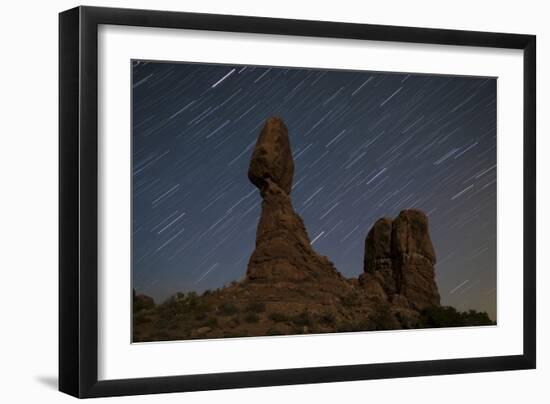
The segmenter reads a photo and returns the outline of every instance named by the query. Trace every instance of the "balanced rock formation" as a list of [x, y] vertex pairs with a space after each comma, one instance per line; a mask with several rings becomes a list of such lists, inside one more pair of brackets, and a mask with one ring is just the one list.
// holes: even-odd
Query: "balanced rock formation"
[[247, 271], [247, 279], [253, 281], [266, 281], [270, 282], [290, 280], [295, 281], [333, 277], [341, 279], [341, 276], [326, 257], [318, 255], [311, 247], [309, 238], [302, 220], [294, 211], [290, 196], [292, 185], [294, 166], [287, 128], [279, 117], [271, 117], [266, 122], [257, 141], [251, 160], [248, 173], [249, 180], [259, 189], [262, 199], [261, 215], [257, 230], [255, 249], [250, 258]]
[[[147, 341], [198, 338], [224, 338], [228, 337], [381, 330], [434, 326], [434, 318], [428, 316], [431, 311], [440, 309], [440, 299], [434, 275], [435, 255], [428, 229], [428, 218], [419, 210], [403, 210], [396, 219], [380, 218], [369, 231], [365, 241], [364, 272], [357, 278], [344, 278], [328, 259], [314, 251], [302, 220], [293, 208], [291, 198], [294, 165], [287, 128], [280, 118], [272, 117], [267, 120], [261, 132], [251, 158], [248, 174], [249, 179], [259, 190], [262, 198], [261, 215], [257, 229], [255, 248], [249, 260], [245, 279], [212, 291], [206, 291], [200, 296], [193, 292], [178, 295], [157, 306], [149, 297], [134, 294], [134, 312], [133, 335], [134, 341]], [[464, 316], [454, 320], [437, 320], [444, 324], [469, 325]], [[492, 324], [487, 316], [482, 324]]]
[[360, 284], [372, 294], [398, 305], [420, 310], [440, 304], [440, 298], [435, 280], [434, 265], [436, 261], [434, 249], [428, 232], [428, 219], [422, 211], [410, 209], [402, 211], [394, 221], [388, 218], [379, 219], [368, 233], [365, 242], [364, 272], [359, 279]]

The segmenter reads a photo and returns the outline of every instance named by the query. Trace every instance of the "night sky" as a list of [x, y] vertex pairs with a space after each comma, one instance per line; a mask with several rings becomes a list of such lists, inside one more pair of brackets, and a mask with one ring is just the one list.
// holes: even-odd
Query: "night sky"
[[436, 277], [443, 304], [455, 306], [458, 310], [473, 309], [486, 311], [496, 319], [496, 78], [384, 73], [356, 71], [132, 61], [133, 177], [133, 285], [137, 292], [148, 294], [160, 302], [175, 292], [200, 291], [217, 288], [243, 277], [254, 246], [261, 199], [258, 191], [246, 177], [251, 154], [265, 119], [274, 114], [282, 117], [288, 128], [295, 161], [294, 187], [291, 195], [295, 210], [303, 218], [315, 251], [328, 257], [345, 276], [358, 276], [363, 270], [364, 238], [375, 221], [383, 216], [395, 217], [401, 209], [419, 208], [429, 215], [430, 232], [437, 256]]

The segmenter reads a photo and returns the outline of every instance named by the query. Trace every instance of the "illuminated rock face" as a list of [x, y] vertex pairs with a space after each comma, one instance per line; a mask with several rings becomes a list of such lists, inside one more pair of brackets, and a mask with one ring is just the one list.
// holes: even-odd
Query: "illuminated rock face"
[[287, 129], [281, 118], [273, 117], [267, 120], [261, 132], [253, 152], [248, 172], [249, 179], [260, 191], [262, 198], [262, 209], [256, 237], [256, 247], [249, 261], [247, 272], [247, 279], [255, 281], [269, 281], [288, 280], [299, 281], [327, 277], [342, 278], [327, 258], [319, 255], [311, 248], [310, 240], [302, 220], [294, 211], [290, 195], [294, 170], [293, 158]]
[[[435, 254], [429, 234], [428, 220], [425, 214], [417, 210], [403, 210], [396, 219], [380, 218], [369, 231], [365, 241], [364, 272], [357, 278], [344, 278], [327, 258], [316, 253], [313, 249], [302, 219], [293, 209], [291, 198], [294, 165], [288, 131], [281, 118], [272, 117], [267, 120], [260, 134], [251, 158], [247, 177], [259, 190], [262, 199], [261, 214], [257, 229], [255, 248], [249, 260], [245, 278], [217, 290], [185, 297], [180, 301], [178, 296], [169, 303], [176, 310], [186, 307], [178, 316], [189, 315], [185, 300], [193, 301], [196, 307], [203, 311], [188, 317], [185, 329], [176, 315], [172, 324], [159, 330], [151, 328], [142, 316], [150, 316], [150, 321], [162, 320], [155, 324], [166, 324], [166, 305], [155, 306], [151, 298], [134, 295], [134, 341], [158, 340], [161, 331], [164, 339], [215, 338], [234, 336], [251, 336], [418, 328], [423, 326], [423, 310], [441, 304], [434, 274]], [[209, 315], [217, 320], [205, 323], [205, 311], [210, 310]]]
[[294, 165], [287, 127], [281, 119], [277, 117], [271, 117], [266, 122], [260, 134], [251, 158], [248, 174], [249, 180], [261, 190], [267, 185], [268, 178], [285, 193], [289, 195], [291, 191], [294, 171]]
[[[280, 118], [271, 117], [266, 122], [260, 134], [253, 152], [248, 172], [249, 179], [259, 190], [262, 197], [262, 210], [257, 229], [255, 249], [249, 260], [246, 277], [248, 281], [276, 284], [301, 282], [304, 288], [308, 287], [303, 282], [312, 280], [318, 289], [329, 288], [337, 295], [341, 292], [346, 293], [353, 284], [344, 279], [327, 258], [318, 254], [313, 250], [302, 219], [293, 209], [291, 195], [294, 165], [287, 127]], [[402, 211], [396, 219], [383, 218], [377, 221], [368, 234], [365, 241], [364, 273], [359, 277], [358, 282], [366, 298], [388, 303], [398, 309], [417, 310], [439, 305], [440, 301], [434, 274], [435, 255], [428, 231], [428, 219], [422, 211], [410, 209]]]
[[364, 273], [360, 278], [361, 284], [366, 287], [375, 288], [371, 283], [378, 284], [379, 288], [383, 290], [388, 300], [419, 310], [432, 306], [439, 306], [440, 298], [435, 278], [434, 265], [436, 261], [434, 249], [429, 234], [427, 217], [422, 211], [410, 209], [402, 211], [395, 220], [385, 218], [378, 220], [368, 234], [365, 243]]

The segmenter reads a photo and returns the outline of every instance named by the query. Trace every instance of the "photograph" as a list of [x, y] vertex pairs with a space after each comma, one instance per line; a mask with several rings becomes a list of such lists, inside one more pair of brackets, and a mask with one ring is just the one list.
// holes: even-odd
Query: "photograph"
[[197, 63], [178, 61], [131, 60], [132, 227], [132, 342], [141, 342], [399, 330], [450, 327], [497, 325], [497, 78], [433, 74]]

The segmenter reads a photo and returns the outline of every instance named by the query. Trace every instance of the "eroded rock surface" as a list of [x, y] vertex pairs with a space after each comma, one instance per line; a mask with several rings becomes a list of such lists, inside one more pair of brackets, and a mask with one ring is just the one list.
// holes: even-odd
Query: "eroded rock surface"
[[365, 241], [364, 272], [357, 278], [344, 278], [328, 259], [314, 251], [302, 219], [294, 210], [291, 198], [294, 164], [288, 130], [281, 118], [273, 117], [267, 120], [259, 136], [249, 164], [248, 178], [258, 188], [262, 198], [261, 215], [257, 228], [255, 248], [249, 260], [245, 278], [217, 290], [205, 292], [200, 296], [194, 293], [179, 295], [158, 306], [148, 297], [134, 296], [134, 332], [134, 341], [205, 338], [378, 330], [423, 327], [422, 313], [428, 308], [439, 307], [440, 300], [434, 273], [435, 255], [429, 234], [428, 220], [425, 214], [417, 210], [403, 210], [396, 219], [380, 218], [369, 231]]
[[384, 294], [378, 293], [379, 297], [387, 300], [398, 306], [418, 310], [433, 306], [439, 306], [440, 298], [435, 278], [434, 266], [436, 261], [435, 253], [429, 234], [428, 219], [424, 213], [418, 210], [411, 209], [402, 211], [395, 220], [385, 218], [378, 220], [369, 232], [365, 241], [364, 273], [360, 277], [360, 283], [364, 288], [374, 290], [379, 289], [383, 290]]
[[331, 263], [326, 257], [317, 254], [311, 247], [310, 240], [302, 220], [294, 211], [290, 196], [294, 167], [291, 148], [287, 129], [281, 118], [273, 117], [266, 121], [253, 152], [248, 173], [249, 180], [259, 188], [262, 198], [262, 208], [256, 236], [256, 247], [249, 261], [247, 273], [248, 280], [261, 281], [274, 281], [291, 280], [296, 281], [326, 277], [342, 278]]

